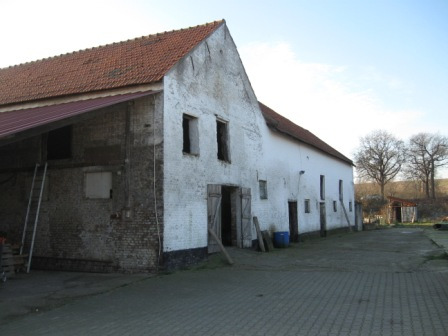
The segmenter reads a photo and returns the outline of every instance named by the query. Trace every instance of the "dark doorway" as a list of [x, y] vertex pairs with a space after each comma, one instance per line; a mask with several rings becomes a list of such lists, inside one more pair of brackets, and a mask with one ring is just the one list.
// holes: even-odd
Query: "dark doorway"
[[322, 237], [326, 237], [327, 233], [326, 222], [326, 211], [325, 202], [321, 202], [320, 205], [320, 236]]
[[401, 207], [399, 203], [394, 203], [393, 206], [394, 211], [395, 215], [394, 221], [402, 223], [402, 214]]
[[297, 207], [297, 201], [290, 201], [288, 202], [289, 220], [290, 241], [291, 242], [298, 242], [298, 217], [297, 212], [298, 214]]
[[236, 225], [235, 200], [234, 200], [237, 189], [234, 187], [222, 186], [222, 193], [221, 230], [221, 234], [222, 244], [225, 246], [232, 246], [236, 245], [237, 238]]
[[47, 149], [46, 147], [47, 155], [47, 160], [53, 160], [66, 159], [71, 158], [72, 154], [72, 125], [67, 126], [50, 131], [47, 136]]

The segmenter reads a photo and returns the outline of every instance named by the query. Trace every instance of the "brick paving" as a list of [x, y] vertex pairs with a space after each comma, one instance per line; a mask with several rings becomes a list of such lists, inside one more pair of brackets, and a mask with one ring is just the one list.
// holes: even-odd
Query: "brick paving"
[[[64, 302], [57, 307], [18, 317], [0, 325], [0, 335], [9, 335], [448, 335], [448, 260], [441, 258], [442, 249], [431, 242], [420, 229], [393, 229], [332, 236], [325, 239], [296, 244], [289, 248], [265, 254], [234, 249], [230, 251], [236, 263], [233, 267], [223, 265], [219, 256], [212, 257], [209, 263], [195, 269], [150, 278], [102, 293]], [[2, 302], [0, 309], [6, 308]]]

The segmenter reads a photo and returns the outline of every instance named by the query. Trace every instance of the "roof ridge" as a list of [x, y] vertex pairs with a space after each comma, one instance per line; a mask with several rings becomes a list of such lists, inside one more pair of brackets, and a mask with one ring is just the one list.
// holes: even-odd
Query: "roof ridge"
[[265, 118], [268, 127], [272, 127], [279, 132], [294, 138], [299, 141], [309, 145], [327, 154], [353, 165], [353, 161], [324, 141], [310, 131], [295, 123], [289, 119], [273, 110], [273, 109], [258, 101], [262, 113]]
[[204, 27], [210, 25], [218, 25], [226, 22], [223, 18], [222, 20], [217, 20], [203, 24], [192, 26], [186, 28], [174, 29], [168, 31], [153, 33], [154, 34], [145, 35], [116, 42], [107, 43], [102, 45], [95, 46], [77, 50], [57, 55], [46, 57], [39, 59], [17, 64], [8, 66], [0, 69], [0, 70], [16, 68], [19, 67], [24, 66], [55, 59], [57, 58], [97, 49], [104, 48], [116, 45], [120, 45], [126, 43], [152, 37], [161, 36], [166, 34], [195, 29], [200, 27]]

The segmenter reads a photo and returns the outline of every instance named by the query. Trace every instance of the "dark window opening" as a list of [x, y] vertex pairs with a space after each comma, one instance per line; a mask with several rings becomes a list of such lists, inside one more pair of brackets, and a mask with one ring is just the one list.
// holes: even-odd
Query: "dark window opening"
[[183, 118], [183, 152], [186, 153], [191, 153], [191, 149], [190, 132], [190, 119], [188, 118], [184, 115]]
[[192, 154], [196, 155], [199, 154], [199, 142], [198, 123], [198, 119], [189, 115], [183, 114], [182, 124], [183, 130], [183, 153], [188, 154]]
[[304, 203], [304, 207], [305, 213], [310, 213], [310, 201], [309, 199], [305, 199]]
[[260, 179], [259, 183], [260, 199], [268, 199], [267, 188], [267, 181], [261, 180]]
[[333, 208], [334, 212], [337, 212], [337, 201], [333, 201]]
[[343, 180], [339, 180], [339, 200], [342, 201], [343, 201]]
[[49, 132], [47, 139], [47, 160], [52, 160], [67, 159], [72, 157], [72, 126], [67, 126]]
[[325, 200], [325, 177], [324, 175], [320, 175], [320, 198], [321, 200]]
[[227, 123], [218, 120], [217, 123], [217, 141], [218, 149], [217, 156], [219, 160], [230, 162], [229, 152], [228, 145], [228, 130]]

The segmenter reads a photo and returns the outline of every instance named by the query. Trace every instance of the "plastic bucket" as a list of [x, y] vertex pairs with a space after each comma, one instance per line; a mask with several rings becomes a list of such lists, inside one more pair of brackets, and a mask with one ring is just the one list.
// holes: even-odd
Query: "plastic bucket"
[[283, 231], [285, 232], [274, 232], [274, 246], [277, 248], [285, 248], [289, 246], [289, 232], [287, 231]]

